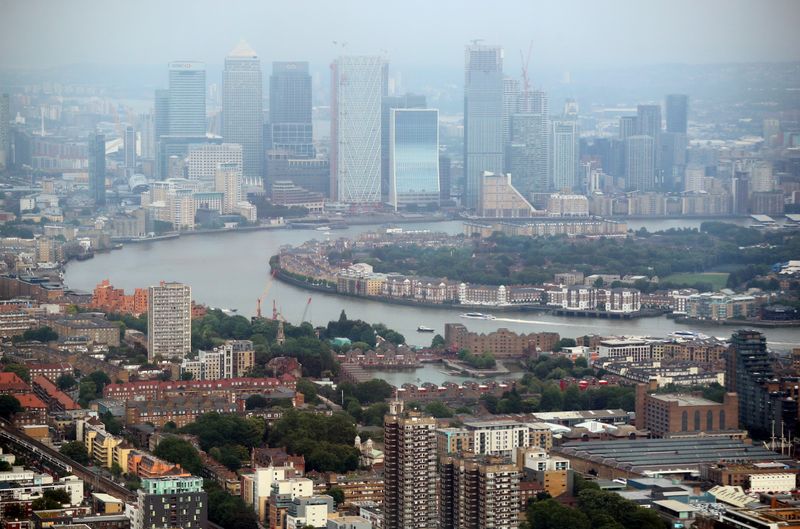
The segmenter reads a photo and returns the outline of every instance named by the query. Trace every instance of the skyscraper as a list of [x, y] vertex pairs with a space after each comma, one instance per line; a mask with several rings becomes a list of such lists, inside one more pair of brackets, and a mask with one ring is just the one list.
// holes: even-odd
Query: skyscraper
[[503, 67], [503, 53], [500, 47], [474, 44], [466, 47], [465, 56], [464, 142], [465, 206], [471, 209], [478, 208], [482, 182], [481, 177], [485, 171], [496, 173], [502, 172], [504, 163], [503, 140], [503, 102], [504, 98]]
[[331, 198], [343, 203], [363, 205], [377, 205], [381, 200], [381, 100], [385, 93], [385, 63], [383, 58], [378, 56], [342, 56], [333, 63], [332, 68], [331, 184]]
[[391, 186], [390, 175], [390, 131], [392, 112], [393, 109], [416, 108], [423, 109], [427, 107], [425, 95], [405, 94], [396, 96], [385, 96], [382, 98], [381, 123], [381, 179], [382, 201], [388, 202], [390, 199]]
[[242, 172], [245, 180], [260, 185], [263, 174], [264, 151], [263, 134], [262, 83], [261, 63], [256, 53], [243, 40], [225, 58], [223, 78], [222, 109], [222, 136], [226, 143], [240, 144], [242, 148]]
[[623, 140], [630, 136], [636, 135], [638, 126], [638, 120], [636, 116], [621, 116], [619, 122], [619, 138]]
[[132, 126], [128, 126], [125, 128], [124, 141], [124, 165], [128, 175], [133, 174], [136, 167], [136, 131]]
[[[205, 64], [199, 62], [183, 61], [177, 61], [169, 63], [169, 91], [168, 134], [174, 136], [206, 136], [206, 104], [205, 100], [206, 86]], [[159, 102], [157, 93], [157, 106]]]
[[725, 376], [726, 388], [729, 392], [736, 392], [739, 396], [739, 422], [742, 427], [751, 430], [756, 430], [762, 434], [769, 433], [771, 417], [768, 391], [764, 385], [771, 380], [773, 372], [766, 345], [766, 337], [760, 332], [749, 330], [740, 330], [732, 334], [729, 350], [727, 356], [727, 363]]
[[154, 91], [154, 121], [153, 125], [154, 135], [154, 142], [157, 144], [161, 136], [169, 134], [169, 125], [170, 91], [166, 89], [159, 89]]
[[162, 282], [157, 286], [151, 286], [148, 290], [148, 360], [152, 362], [157, 357], [168, 359], [181, 359], [191, 351], [191, 287], [179, 283], [169, 282]]
[[205, 529], [208, 525], [208, 515], [207, 494], [203, 489], [203, 479], [198, 477], [184, 475], [158, 478], [147, 478], [142, 480], [137, 499], [138, 508], [134, 510], [133, 529], [149, 529], [153, 527], [166, 528]]
[[533, 91], [527, 93], [523, 93], [520, 99], [520, 111], [512, 116], [511, 123], [510, 167], [513, 185], [529, 199], [531, 193], [546, 192], [552, 189], [550, 174], [551, 127], [549, 117], [549, 107], [547, 95], [541, 91]]
[[503, 105], [502, 124], [503, 130], [504, 172], [510, 172], [511, 162], [510, 154], [512, 131], [512, 116], [519, 111], [521, 93], [520, 92], [520, 84], [519, 80], [509, 77], [504, 77], [503, 82]]
[[391, 113], [390, 126], [390, 202], [395, 209], [404, 205], [419, 205], [438, 204], [440, 195], [439, 162], [438, 109], [393, 109]]
[[217, 165], [215, 183], [215, 191], [223, 193], [223, 205], [222, 212], [225, 214], [231, 214], [236, 210], [238, 203], [243, 200], [242, 187], [243, 176], [241, 170], [241, 166], [236, 163], [221, 163]]
[[649, 135], [655, 139], [661, 133], [661, 109], [660, 105], [646, 104], [648, 105], [638, 105], [637, 110], [637, 135]]
[[293, 158], [313, 158], [315, 154], [313, 139], [312, 112], [312, 92], [311, 77], [308, 72], [309, 66], [307, 62], [273, 62], [270, 80], [270, 111], [269, 116], [271, 131], [271, 149], [288, 151]]
[[683, 94], [671, 94], [666, 96], [665, 106], [666, 110], [666, 131], [669, 133], [687, 134], [688, 110], [688, 96]]
[[236, 164], [241, 172], [242, 162], [242, 146], [238, 144], [224, 143], [220, 144], [196, 144], [188, 146], [187, 167], [187, 178], [201, 183], [205, 189], [211, 189], [215, 187], [217, 167], [221, 164]]
[[404, 413], [401, 401], [392, 401], [390, 405], [390, 412], [384, 417], [384, 529], [432, 529], [437, 527], [436, 473], [437, 468], [436, 429], [436, 419], [417, 412]]
[[516, 529], [519, 525], [519, 491], [520, 473], [516, 466], [505, 462], [501, 457], [487, 456], [455, 457], [443, 456], [440, 465], [439, 488], [440, 514], [439, 529]]
[[141, 136], [140, 154], [142, 159], [151, 160], [155, 158], [155, 121], [153, 113], [145, 113], [139, 115], [139, 125]]
[[625, 138], [625, 168], [626, 188], [630, 190], [643, 191], [652, 191], [655, 187], [654, 141], [652, 136], [646, 135], [636, 135]]
[[7, 168], [10, 164], [11, 160], [10, 143], [10, 99], [8, 94], [0, 94], [0, 170]]
[[566, 189], [577, 189], [580, 185], [578, 179], [579, 141], [578, 123], [573, 120], [565, 119], [563, 120], [553, 120], [552, 125], [552, 133], [551, 137], [552, 149], [551, 160], [552, 168], [553, 188], [558, 191]]
[[103, 134], [95, 134], [89, 138], [88, 154], [89, 170], [89, 187], [90, 195], [96, 206], [103, 206], [106, 202], [105, 184], [106, 172], [106, 161], [105, 156], [106, 152], [105, 137]]

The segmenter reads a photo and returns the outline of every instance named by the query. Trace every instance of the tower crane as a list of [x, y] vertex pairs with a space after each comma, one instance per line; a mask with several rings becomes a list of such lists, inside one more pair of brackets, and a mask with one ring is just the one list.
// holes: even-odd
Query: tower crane
[[262, 312], [261, 308], [262, 304], [262, 301], [266, 300], [268, 294], [273, 283], [274, 279], [274, 272], [269, 275], [269, 276], [264, 288], [262, 295], [257, 299], [257, 309], [256, 313], [258, 318], [262, 318]]
[[303, 311], [300, 322], [301, 324], [306, 321], [306, 317], [311, 305], [312, 297], [309, 297], [307, 301], [306, 305]]

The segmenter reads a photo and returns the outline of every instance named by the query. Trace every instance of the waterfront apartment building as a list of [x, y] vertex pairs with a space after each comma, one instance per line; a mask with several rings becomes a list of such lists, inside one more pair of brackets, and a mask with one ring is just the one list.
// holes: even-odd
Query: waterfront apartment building
[[137, 497], [137, 507], [134, 511], [133, 529], [151, 529], [155, 527], [169, 527], [187, 529], [206, 529], [208, 525], [208, 495], [203, 489], [203, 478], [191, 476], [188, 477], [167, 477], [147, 479], [143, 479]]
[[457, 457], [445, 456], [440, 460], [439, 493], [440, 504], [439, 525], [441, 529], [512, 529], [519, 527], [519, 493], [520, 473], [515, 465], [506, 463], [504, 458], [480, 456]]
[[384, 417], [384, 529], [403, 529], [411, 527], [419, 529], [433, 529], [437, 527], [437, 501], [436, 486], [437, 478], [436, 419], [417, 412], [403, 412], [402, 401], [393, 401], [390, 405], [390, 413]]
[[375, 206], [381, 202], [381, 99], [386, 93], [386, 64], [383, 58], [378, 56], [341, 56], [332, 64], [332, 92], [331, 155], [331, 198], [342, 203], [363, 206]]
[[130, 314], [136, 316], [147, 312], [147, 290], [142, 288], [136, 288], [132, 295], [126, 295], [124, 289], [118, 289], [112, 286], [107, 278], [98, 284], [93, 291], [90, 307], [105, 311], [124, 314]]
[[560, 337], [558, 333], [550, 332], [545, 332], [525, 334], [518, 334], [504, 328], [500, 328], [496, 331], [486, 334], [471, 332], [461, 323], [446, 323], [445, 328], [445, 344], [448, 350], [455, 352], [465, 349], [475, 354], [480, 354], [487, 352], [499, 358], [517, 357], [541, 351], [552, 351]]
[[480, 188], [477, 206], [479, 216], [489, 218], [524, 218], [531, 217], [537, 214], [536, 210], [528, 201], [511, 183], [511, 175], [507, 175], [489, 172], [484, 172], [480, 178]]
[[598, 357], [605, 359], [618, 359], [631, 358], [634, 362], [638, 362], [651, 359], [652, 354], [651, 345], [648, 341], [639, 339], [609, 339], [601, 341], [598, 347]]
[[390, 203], [396, 211], [400, 207], [412, 205], [419, 206], [438, 204], [440, 195], [439, 164], [438, 109], [392, 109], [390, 113], [389, 140], [389, 178], [390, 182], [389, 197]]
[[148, 360], [152, 362], [157, 358], [181, 359], [191, 351], [191, 287], [175, 282], [162, 282], [157, 286], [151, 286], [148, 290]]
[[243, 40], [226, 56], [224, 65], [222, 93], [222, 135], [226, 142], [240, 145], [242, 152], [242, 173], [248, 181], [256, 182], [260, 185], [263, 174], [264, 148], [263, 137], [262, 82], [261, 64], [257, 53]]
[[503, 70], [503, 51], [501, 47], [472, 44], [465, 49], [464, 120], [464, 173], [465, 179], [464, 204], [467, 208], [475, 210], [480, 209], [484, 172], [502, 173], [504, 158], [503, 131], [503, 107], [504, 93]]

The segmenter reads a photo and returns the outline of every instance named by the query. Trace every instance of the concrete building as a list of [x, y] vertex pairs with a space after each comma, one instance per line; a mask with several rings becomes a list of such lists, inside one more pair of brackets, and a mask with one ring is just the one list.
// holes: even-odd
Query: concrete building
[[402, 401], [393, 401], [390, 405], [390, 413], [385, 416], [384, 425], [384, 524], [384, 529], [402, 529], [410, 527], [421, 529], [433, 529], [437, 527], [436, 469], [437, 465], [435, 419], [416, 412], [403, 412]]
[[578, 122], [571, 120], [554, 120], [552, 124], [551, 143], [551, 157], [552, 185], [554, 190], [560, 191], [564, 190], [568, 191], [579, 190], [584, 186], [578, 180], [579, 140]]
[[522, 470], [526, 481], [531, 481], [535, 483], [554, 498], [566, 493], [571, 493], [574, 481], [574, 473], [571, 468], [569, 460], [549, 453], [547, 449], [541, 447], [521, 450], [516, 463]]
[[464, 128], [464, 173], [465, 177], [464, 204], [467, 208], [475, 210], [480, 209], [484, 172], [501, 173], [503, 169], [504, 156], [503, 141], [503, 51], [501, 47], [473, 44], [465, 49]]
[[106, 198], [105, 191], [106, 169], [106, 162], [105, 158], [106, 152], [105, 136], [102, 134], [95, 134], [89, 138], [89, 189], [90, 195], [96, 206], [104, 206]]
[[127, 175], [129, 176], [133, 174], [136, 168], [137, 152], [137, 135], [135, 129], [131, 126], [126, 126], [124, 133], [123, 151], [124, 155], [124, 165]]
[[471, 438], [469, 442], [470, 451], [477, 455], [488, 455], [510, 457], [515, 454], [518, 448], [527, 448], [530, 443], [530, 430], [527, 425], [514, 421], [470, 421], [464, 423], [464, 428]]
[[264, 150], [263, 135], [262, 76], [260, 59], [254, 50], [244, 41], [240, 41], [238, 45], [225, 57], [222, 92], [222, 135], [226, 142], [240, 145], [242, 153], [241, 167], [244, 178], [249, 182], [260, 185], [263, 174]]
[[239, 203], [243, 201], [243, 178], [241, 166], [234, 163], [222, 163], [217, 166], [215, 178], [215, 191], [223, 194], [222, 214], [231, 214], [236, 212]]
[[548, 216], [561, 217], [587, 217], [589, 214], [588, 200], [586, 196], [580, 195], [570, 195], [557, 193], [552, 195], [548, 198], [547, 205], [547, 212]]
[[520, 94], [519, 111], [511, 116], [511, 143], [509, 147], [510, 167], [513, 185], [522, 192], [524, 196], [530, 197], [532, 193], [546, 192], [552, 189], [552, 182], [550, 174], [551, 138], [551, 125], [549, 115], [549, 101], [546, 93], [537, 89]]
[[629, 358], [636, 362], [638, 362], [651, 359], [652, 353], [649, 341], [638, 339], [609, 339], [601, 341], [598, 347], [598, 356], [603, 359], [620, 359]]
[[248, 340], [228, 340], [223, 345], [216, 347], [211, 351], [199, 351], [197, 360], [184, 359], [181, 365], [181, 373], [191, 373], [193, 380], [213, 380], [245, 377], [254, 366], [254, 347], [252, 342]]
[[638, 384], [636, 390], [636, 413], [637, 429], [649, 430], [651, 437], [700, 437], [719, 436], [726, 437], [732, 434], [742, 435], [738, 428], [738, 396], [734, 393], [726, 393], [722, 404], [698, 396], [683, 394], [662, 394], [652, 393], [646, 384]]
[[10, 117], [10, 99], [8, 93], [0, 94], [0, 170], [4, 170], [11, 165], [11, 150]]
[[519, 527], [519, 490], [520, 472], [514, 465], [505, 463], [502, 458], [490, 457], [456, 457], [444, 456], [440, 463], [439, 490], [440, 510], [438, 527], [442, 529], [513, 529]]
[[381, 202], [381, 148], [381, 99], [386, 93], [386, 63], [381, 56], [341, 56], [332, 64], [332, 74], [331, 175], [331, 197], [338, 202], [363, 206], [374, 206]]
[[159, 286], [151, 286], [148, 290], [148, 359], [152, 362], [156, 357], [181, 359], [191, 351], [191, 290], [189, 286], [178, 283], [161, 282]]
[[203, 489], [203, 482], [202, 478], [192, 476], [188, 477], [170, 477], [147, 479], [143, 479], [138, 493], [136, 507], [133, 518], [133, 529], [150, 529], [156, 527], [163, 528], [204, 529], [208, 528], [208, 507], [207, 494]]
[[652, 136], [644, 135], [629, 136], [625, 140], [625, 168], [626, 188], [630, 190], [639, 191], [650, 191], [654, 190], [656, 186], [655, 163], [654, 152], [655, 154], [655, 141]]
[[606, 292], [605, 310], [609, 312], [618, 313], [627, 313], [636, 312], [641, 309], [641, 294], [639, 290], [630, 288], [612, 288]]
[[241, 145], [226, 142], [219, 144], [200, 143], [189, 146], [186, 161], [187, 178], [192, 181], [199, 182], [207, 190], [214, 189], [217, 170], [220, 164], [236, 164], [239, 168], [243, 167], [243, 150]]
[[511, 183], [511, 175], [507, 175], [485, 172], [481, 179], [480, 193], [477, 208], [480, 216], [490, 218], [524, 218], [536, 215], [536, 210]]

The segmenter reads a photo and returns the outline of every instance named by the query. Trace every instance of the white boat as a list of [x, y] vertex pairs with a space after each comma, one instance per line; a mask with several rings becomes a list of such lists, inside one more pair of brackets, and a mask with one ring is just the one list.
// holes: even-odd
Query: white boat
[[330, 229], [330, 227], [328, 226], [320, 226], [314, 229], [317, 231], [329, 231]]
[[461, 317], [465, 318], [478, 319], [482, 319], [491, 320], [495, 319], [495, 316], [488, 314], [481, 313], [477, 312], [471, 312], [467, 313], [461, 314]]
[[435, 329], [421, 325], [417, 327], [417, 332], [426, 333], [431, 333], [435, 332]]

